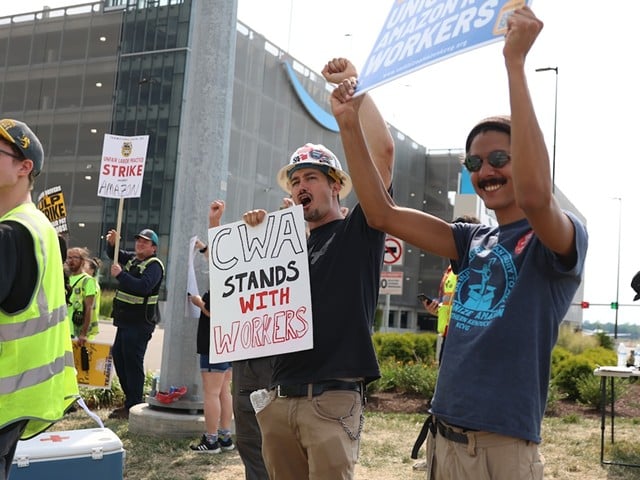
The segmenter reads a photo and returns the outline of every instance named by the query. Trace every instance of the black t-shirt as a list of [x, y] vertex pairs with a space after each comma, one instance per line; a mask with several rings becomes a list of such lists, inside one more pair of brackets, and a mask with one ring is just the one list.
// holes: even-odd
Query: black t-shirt
[[[197, 346], [197, 354], [209, 354], [210, 342], [210, 318], [201, 311], [198, 323], [197, 338], [196, 342]], [[202, 296], [203, 301], [207, 310], [210, 311], [210, 293], [208, 289]]]
[[344, 220], [337, 220], [313, 229], [308, 240], [308, 253], [312, 302], [313, 334], [314, 349], [282, 355], [276, 357], [272, 384], [284, 384], [311, 383], [331, 379], [363, 377], [368, 382], [379, 378], [379, 370], [371, 338], [371, 334], [378, 297], [381, 270], [383, 258], [385, 234], [368, 226], [359, 203]]
[[9, 313], [14, 313], [26, 307], [29, 303], [36, 285], [38, 272], [37, 262], [35, 256], [34, 241], [28, 229], [20, 223], [12, 221], [0, 222], [0, 308]]

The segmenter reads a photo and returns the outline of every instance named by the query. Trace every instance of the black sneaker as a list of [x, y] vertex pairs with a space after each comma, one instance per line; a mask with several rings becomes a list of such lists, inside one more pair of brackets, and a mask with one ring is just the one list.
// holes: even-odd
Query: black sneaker
[[218, 441], [211, 443], [207, 441], [206, 437], [207, 436], [203, 434], [200, 441], [199, 445], [190, 445], [190, 449], [199, 453], [221, 453], [221, 448]]
[[226, 440], [221, 437], [219, 437], [217, 443], [219, 444], [221, 449], [225, 451], [230, 451], [234, 449], [235, 447], [231, 437], [228, 437]]

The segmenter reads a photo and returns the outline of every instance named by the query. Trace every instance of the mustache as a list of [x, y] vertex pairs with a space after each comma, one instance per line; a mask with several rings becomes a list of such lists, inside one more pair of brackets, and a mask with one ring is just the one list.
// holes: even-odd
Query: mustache
[[478, 182], [478, 187], [482, 189], [488, 186], [493, 185], [503, 185], [507, 182], [506, 178], [502, 177], [491, 177], [493, 178], [483, 179], [479, 181]]

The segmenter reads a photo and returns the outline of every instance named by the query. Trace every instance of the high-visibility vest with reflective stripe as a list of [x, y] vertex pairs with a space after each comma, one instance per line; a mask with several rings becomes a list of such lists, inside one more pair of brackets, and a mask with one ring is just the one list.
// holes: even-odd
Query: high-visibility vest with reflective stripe
[[[113, 305], [113, 311], [114, 323], [117, 327], [121, 320], [130, 321], [149, 321], [157, 322], [157, 311], [158, 295], [163, 277], [154, 287], [148, 296], [141, 296], [135, 293], [125, 291], [119, 288], [115, 293]], [[152, 256], [138, 263], [135, 257], [129, 260], [124, 267], [124, 271], [137, 278], [141, 278], [144, 271], [150, 263], [157, 262], [160, 266], [164, 275], [164, 266], [161, 260], [157, 256]]]
[[28, 229], [33, 239], [38, 271], [34, 293], [26, 308], [19, 312], [9, 313], [0, 309], [0, 428], [20, 420], [30, 420], [21, 438], [27, 439], [41, 432], [63, 417], [64, 413], [78, 398], [78, 390], [68, 323], [66, 319], [66, 307], [62, 261], [57, 234], [46, 217], [30, 202], [15, 208], [0, 218], [0, 222], [10, 220], [20, 223]]
[[440, 288], [440, 305], [438, 308], [438, 317], [437, 332], [442, 335], [446, 336], [446, 331], [448, 327], [457, 281], [457, 275], [452, 270], [450, 266], [449, 266], [442, 278]]
[[[76, 279], [74, 274], [69, 279], [72, 288], [67, 307], [67, 316], [72, 334], [77, 337], [81, 334], [82, 325], [75, 325], [72, 320], [73, 315], [76, 310], [80, 310], [84, 311], [84, 301], [87, 294], [87, 284], [90, 284], [89, 291], [95, 290], [93, 308], [91, 314], [91, 319], [86, 336], [90, 340], [94, 339], [99, 332], [99, 321], [97, 313], [99, 309], [98, 303], [100, 299], [99, 292], [99, 287], [97, 279], [82, 271]], [[74, 278], [74, 282], [71, 282], [71, 278]]]

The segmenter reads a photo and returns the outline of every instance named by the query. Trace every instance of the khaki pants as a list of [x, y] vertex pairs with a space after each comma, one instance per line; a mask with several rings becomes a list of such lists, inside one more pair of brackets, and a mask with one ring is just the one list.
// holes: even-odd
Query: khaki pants
[[362, 401], [360, 393], [351, 391], [337, 391], [333, 390], [314, 397], [298, 397], [276, 398], [256, 415], [262, 434], [262, 451], [270, 480], [349, 480], [353, 478], [355, 465], [358, 457], [360, 432], [362, 427]]
[[[469, 444], [457, 443], [444, 437], [438, 432], [435, 437], [435, 454], [432, 476], [432, 480], [543, 480], [544, 459], [539, 453], [537, 444], [523, 440], [487, 432], [466, 432]], [[455, 427], [450, 428], [458, 433], [464, 430]]]

